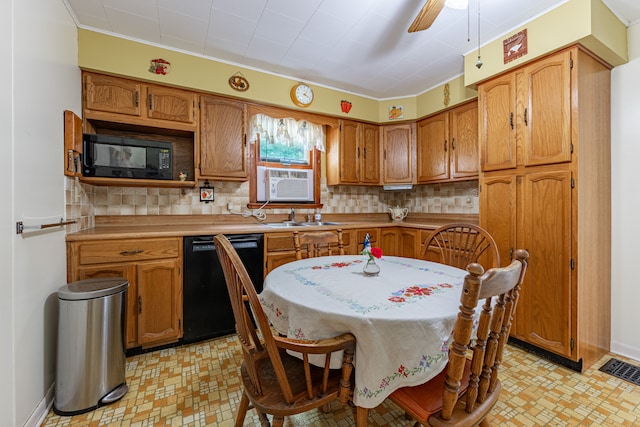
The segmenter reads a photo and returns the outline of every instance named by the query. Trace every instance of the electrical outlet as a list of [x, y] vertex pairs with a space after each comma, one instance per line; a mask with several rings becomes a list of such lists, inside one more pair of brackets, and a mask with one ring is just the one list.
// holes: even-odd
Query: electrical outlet
[[227, 205], [227, 209], [230, 211], [231, 211], [233, 207], [232, 203], [228, 203]]

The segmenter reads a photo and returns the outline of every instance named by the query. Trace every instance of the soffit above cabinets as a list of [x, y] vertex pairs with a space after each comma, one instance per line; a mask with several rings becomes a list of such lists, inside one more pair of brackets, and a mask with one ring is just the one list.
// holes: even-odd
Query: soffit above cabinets
[[[452, 79], [463, 73], [463, 54], [477, 50], [479, 35], [481, 44], [488, 42], [568, 1], [567, 0], [470, 0], [468, 10], [457, 10], [445, 7], [428, 30], [408, 34], [408, 28], [426, 0], [396, 1], [370, 0], [233, 0], [136, 0], [65, 0], [81, 28], [99, 31], [264, 71], [377, 99], [396, 98], [416, 95]], [[640, 21], [640, 3], [636, 0], [604, 0], [605, 4], [625, 23]], [[480, 21], [478, 17], [478, 1], [480, 1]]]

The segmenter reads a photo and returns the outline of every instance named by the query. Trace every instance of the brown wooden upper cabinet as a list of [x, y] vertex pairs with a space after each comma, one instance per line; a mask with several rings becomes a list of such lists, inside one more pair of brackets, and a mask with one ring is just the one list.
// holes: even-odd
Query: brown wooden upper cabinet
[[341, 120], [337, 137], [328, 135], [327, 156], [330, 160], [327, 165], [327, 185], [349, 184], [380, 185], [380, 149], [379, 126], [371, 124], [345, 120]]
[[182, 130], [194, 130], [197, 126], [197, 96], [195, 92], [158, 85], [148, 84], [132, 80], [92, 73], [84, 73], [84, 107], [85, 119], [90, 119]]
[[228, 180], [246, 181], [249, 175], [248, 164], [248, 153], [246, 141], [246, 134], [247, 118], [246, 105], [242, 102], [229, 100], [213, 96], [201, 96], [200, 100], [201, 126], [200, 161], [199, 165], [201, 178]]
[[408, 183], [412, 183], [414, 163], [414, 154], [412, 141], [415, 124], [411, 123], [394, 125], [386, 125], [382, 127], [383, 151], [383, 184]]
[[[535, 62], [513, 73], [509, 73], [482, 84], [478, 88], [479, 111], [480, 123], [481, 166], [483, 171], [497, 170], [514, 168], [520, 164], [527, 166], [567, 162], [571, 161], [572, 146], [571, 141], [571, 71], [572, 63], [569, 51], [566, 51]], [[516, 150], [516, 141], [522, 141], [522, 154]]]
[[417, 156], [417, 183], [421, 184], [457, 180], [466, 180], [476, 178], [479, 170], [478, 149], [478, 115], [477, 102], [474, 101], [427, 118], [417, 123], [417, 140], [416, 144]]

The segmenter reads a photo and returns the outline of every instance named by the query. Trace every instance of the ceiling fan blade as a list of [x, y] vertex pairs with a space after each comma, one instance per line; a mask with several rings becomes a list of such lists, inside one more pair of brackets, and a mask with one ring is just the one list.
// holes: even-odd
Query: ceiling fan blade
[[429, 28], [433, 23], [443, 8], [446, 0], [427, 0], [427, 3], [423, 7], [412, 23], [407, 32], [415, 32], [424, 30]]

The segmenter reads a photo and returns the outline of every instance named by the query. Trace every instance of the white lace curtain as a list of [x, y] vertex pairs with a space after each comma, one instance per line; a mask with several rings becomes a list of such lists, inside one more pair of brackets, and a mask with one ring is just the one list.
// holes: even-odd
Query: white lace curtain
[[263, 114], [257, 114], [252, 116], [250, 126], [254, 136], [260, 133], [260, 137], [270, 141], [293, 146], [294, 145], [302, 144], [307, 151], [316, 148], [320, 151], [325, 151], [324, 142], [325, 138], [324, 133], [324, 127], [304, 120], [296, 120], [292, 118], [273, 118]]

